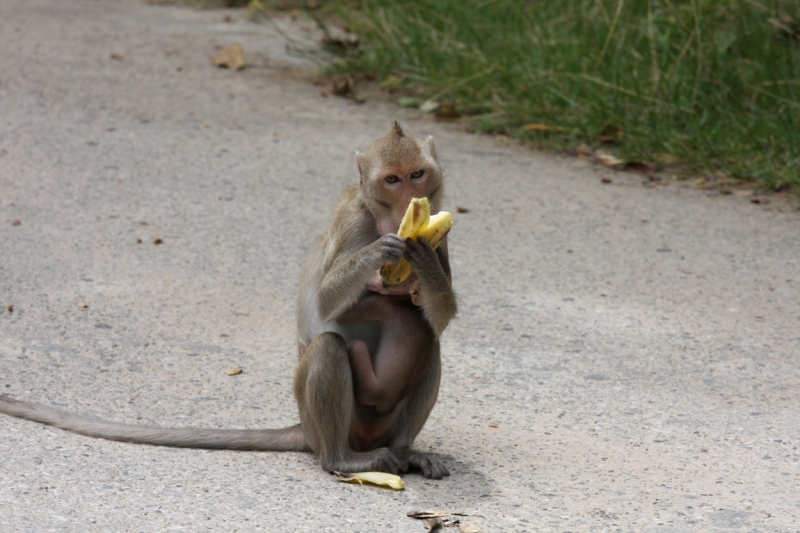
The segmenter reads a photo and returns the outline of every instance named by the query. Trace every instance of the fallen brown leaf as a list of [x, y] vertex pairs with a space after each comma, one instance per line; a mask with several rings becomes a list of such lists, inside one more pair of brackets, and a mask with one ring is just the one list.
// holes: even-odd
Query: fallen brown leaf
[[630, 161], [623, 164], [623, 169], [633, 171], [638, 173], [645, 177], [652, 178], [655, 173], [655, 167], [649, 163], [638, 161]]
[[680, 161], [679, 158], [671, 154], [661, 152], [663, 153], [658, 153], [654, 156], [656, 161], [669, 165], [676, 164]]
[[442, 103], [435, 115], [437, 118], [449, 120], [450, 119], [456, 119], [461, 117], [461, 114], [457, 110], [454, 104], [450, 103]]
[[228, 376], [232, 376], [237, 375], [242, 373], [242, 368], [238, 367], [234, 367], [227, 370], [225, 372]]
[[419, 519], [433, 518], [450, 516], [452, 513], [445, 511], [434, 511], [421, 510], [417, 511], [409, 511], [407, 514], [408, 517]]
[[236, 71], [243, 69], [246, 65], [244, 57], [243, 47], [239, 43], [235, 43], [224, 49], [212, 57], [212, 63], [218, 67], [225, 68]]
[[348, 98], [358, 103], [362, 103], [366, 100], [357, 92], [354, 80], [349, 76], [345, 76], [343, 77], [335, 78], [328, 83], [323, 91], [322, 95], [333, 94], [342, 97]]
[[394, 74], [391, 74], [381, 82], [380, 87], [386, 89], [391, 89], [396, 88], [402, 85], [405, 80], [405, 77]]
[[526, 125], [522, 127], [523, 130], [532, 131], [549, 131], [552, 129], [549, 125], [542, 123], [532, 123]]
[[20, 219], [16, 219], [11, 222], [12, 227], [13, 226], [20, 226], [21, 224], [21, 223]]
[[349, 34], [343, 37], [323, 36], [320, 40], [321, 44], [324, 46], [341, 50], [357, 50], [360, 46], [360, 40], [358, 36], [354, 34]]
[[153, 244], [158, 245], [162, 244], [163, 242], [164, 241], [160, 238], [156, 238], [153, 240]]
[[624, 137], [624, 131], [621, 126], [615, 125], [607, 125], [601, 132], [598, 137], [603, 144], [613, 144], [620, 140]]
[[124, 57], [122, 55], [114, 53], [110, 54], [110, 60], [120, 61], [124, 61]]
[[492, 428], [497, 429], [499, 426], [496, 424], [489, 424], [489, 427]]
[[14, 309], [14, 306], [12, 305], [8, 305], [7, 308], [6, 308], [9, 313], [13, 313]]
[[610, 184], [612, 183], [612, 179], [608, 177], [602, 177], [600, 181], [604, 184]]
[[469, 209], [465, 207], [461, 206], [457, 206], [456, 209], [457, 213], [468, 213], [469, 211]]
[[141, 238], [137, 238], [137, 244], [141, 244], [142, 243], [142, 239]]

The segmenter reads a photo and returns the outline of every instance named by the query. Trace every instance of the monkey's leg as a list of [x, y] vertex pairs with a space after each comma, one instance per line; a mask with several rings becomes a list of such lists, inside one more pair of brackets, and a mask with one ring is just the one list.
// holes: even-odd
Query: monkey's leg
[[390, 446], [395, 455], [403, 462], [405, 466], [421, 470], [425, 477], [437, 479], [450, 475], [448, 470], [440, 459], [434, 455], [420, 452], [411, 449], [412, 444], [424, 425], [437, 399], [441, 374], [441, 363], [439, 343], [437, 339], [433, 344], [429, 363], [424, 376], [410, 392], [404, 414], [398, 421], [395, 437]]
[[320, 335], [311, 342], [302, 357], [295, 373], [294, 388], [302, 426], [309, 445], [318, 455], [323, 469], [344, 472], [380, 471], [397, 474], [400, 470], [400, 462], [389, 448], [380, 448], [365, 452], [354, 452], [349, 445], [350, 432], [354, 406], [353, 382], [346, 343], [338, 334], [328, 332]]
[[376, 353], [371, 355], [365, 342], [354, 339], [348, 346], [349, 358], [354, 380], [355, 398], [361, 405], [374, 406], [379, 415], [385, 415], [393, 411], [395, 407], [422, 377], [427, 367], [433, 339], [432, 332], [417, 309], [408, 302], [376, 294], [369, 294], [336, 321], [343, 324], [376, 321], [382, 324], [380, 341]]

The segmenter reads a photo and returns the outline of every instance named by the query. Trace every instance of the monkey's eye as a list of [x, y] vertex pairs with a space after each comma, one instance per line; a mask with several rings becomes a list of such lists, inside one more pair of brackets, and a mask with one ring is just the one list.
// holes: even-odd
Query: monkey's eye
[[423, 176], [426, 170], [422, 169], [412, 173], [410, 176], [413, 179], [417, 179]]
[[391, 184], [392, 184], [396, 183], [400, 181], [400, 178], [396, 175], [390, 175], [386, 177], [385, 178], [385, 182]]

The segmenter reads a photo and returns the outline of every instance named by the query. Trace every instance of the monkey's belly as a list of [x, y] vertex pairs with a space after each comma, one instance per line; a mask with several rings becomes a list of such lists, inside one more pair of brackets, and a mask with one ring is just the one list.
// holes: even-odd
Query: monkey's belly
[[395, 435], [395, 430], [399, 416], [407, 401], [403, 398], [391, 412], [380, 416], [372, 406], [365, 406], [355, 403], [350, 435], [350, 445], [353, 450], [360, 451], [366, 451], [389, 445]]

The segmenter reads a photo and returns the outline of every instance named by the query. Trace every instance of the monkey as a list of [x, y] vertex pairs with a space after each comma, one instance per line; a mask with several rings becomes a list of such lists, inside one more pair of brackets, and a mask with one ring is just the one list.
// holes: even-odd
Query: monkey
[[[440, 479], [450, 473], [440, 458], [410, 448], [437, 400], [441, 374], [440, 336], [458, 311], [452, 283], [446, 238], [435, 250], [424, 240], [403, 240], [396, 233], [411, 198], [428, 197], [433, 211], [438, 212], [444, 191], [444, 174], [432, 136], [422, 139], [406, 134], [396, 121], [390, 131], [363, 153], [355, 152], [360, 184], [349, 187], [336, 204], [331, 222], [309, 254], [300, 275], [297, 305], [297, 342], [299, 359], [292, 384], [301, 422], [287, 428], [253, 430], [181, 428], [130, 425], [97, 420], [50, 407], [0, 396], [0, 412], [94, 437], [152, 445], [213, 449], [314, 452], [324, 470], [344, 472], [379, 471], [397, 474], [419, 469], [426, 478]], [[413, 265], [413, 279], [399, 287], [382, 287], [375, 283], [376, 271], [385, 263], [396, 264], [403, 256]]]

